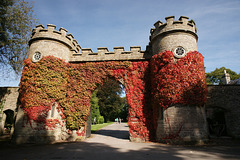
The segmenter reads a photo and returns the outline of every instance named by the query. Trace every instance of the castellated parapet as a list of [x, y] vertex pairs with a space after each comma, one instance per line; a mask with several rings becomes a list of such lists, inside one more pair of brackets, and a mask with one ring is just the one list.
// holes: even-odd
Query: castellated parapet
[[[29, 56], [33, 61], [37, 61], [38, 58], [41, 58], [41, 56], [46, 56], [51, 55], [62, 59], [68, 62], [69, 60], [69, 55], [80, 53], [81, 49], [80, 45], [78, 43], [71, 34], [67, 34], [67, 30], [63, 28], [60, 28], [59, 31], [55, 30], [56, 26], [51, 24], [48, 24], [46, 30], [43, 25], [38, 25], [34, 30], [33, 28], [31, 40], [29, 42], [30, 47], [29, 50]], [[35, 55], [36, 53], [40, 53], [38, 55], [34, 57], [34, 53]]]
[[41, 59], [42, 56], [46, 56], [51, 55], [62, 59], [67, 62], [77, 62], [100, 61], [106, 61], [129, 60], [148, 60], [152, 57], [148, 52], [142, 51], [140, 46], [131, 46], [129, 51], [125, 51], [123, 47], [114, 47], [114, 51], [109, 51], [107, 47], [102, 47], [98, 48], [98, 52], [94, 53], [91, 48], [81, 48], [77, 41], [71, 34], [67, 34], [67, 30], [63, 28], [60, 28], [59, 31], [55, 30], [56, 26], [48, 23], [46, 30], [43, 25], [38, 25], [32, 32], [32, 36], [29, 42], [29, 59], [30, 57], [34, 63]]
[[[146, 51], [142, 51], [140, 46], [134, 46], [130, 47], [130, 51], [125, 51], [123, 47], [114, 47], [114, 51], [110, 51], [105, 47], [98, 48], [98, 52], [94, 53], [91, 48], [81, 48], [78, 43], [71, 34], [67, 34], [67, 30], [63, 28], [60, 28], [59, 31], [55, 30], [56, 26], [51, 24], [47, 24], [47, 29], [45, 29], [43, 25], [39, 25], [33, 30], [31, 39], [29, 42], [29, 57], [32, 61], [36, 62], [41, 59], [42, 56], [46, 56], [51, 55], [62, 59], [67, 62], [80, 62], [97, 61], [138, 60], [147, 60], [151, 59], [152, 55], [169, 50], [174, 53], [176, 58], [180, 58], [186, 55], [187, 52], [192, 51], [197, 51], [197, 43], [198, 37], [196, 33], [196, 27], [194, 22], [187, 20], [190, 18], [183, 16], [181, 16], [178, 21], [174, 21], [174, 16], [164, 18], [166, 19], [166, 23], [163, 24], [161, 21], [157, 21], [154, 25], [156, 27], [151, 29], [150, 41]], [[179, 53], [175, 53], [177, 49]]]
[[76, 53], [71, 55], [69, 61], [71, 62], [98, 61], [105, 61], [130, 60], [148, 60], [151, 58], [151, 54], [145, 51], [141, 51], [141, 47], [139, 46], [131, 46], [130, 49], [130, 51], [126, 51], [125, 52], [124, 47], [116, 47], [112, 48], [115, 50], [112, 52], [107, 49], [109, 48], [103, 47], [97, 48], [98, 50], [98, 52], [94, 53], [91, 48], [82, 48], [82, 53]]
[[157, 21], [154, 25], [155, 28], [150, 29], [151, 36], [150, 34], [150, 45], [152, 49], [153, 54], [158, 54], [159, 52], [163, 52], [169, 50], [173, 52], [177, 47], [181, 47], [185, 49], [186, 52], [193, 51], [197, 51], [197, 43], [198, 37], [196, 33], [196, 28], [195, 24], [192, 20], [190, 21], [188, 20], [189, 18], [185, 16], [181, 16], [178, 21], [174, 21], [174, 16], [170, 16], [165, 18], [166, 19], [166, 23], [160, 22], [162, 21]]

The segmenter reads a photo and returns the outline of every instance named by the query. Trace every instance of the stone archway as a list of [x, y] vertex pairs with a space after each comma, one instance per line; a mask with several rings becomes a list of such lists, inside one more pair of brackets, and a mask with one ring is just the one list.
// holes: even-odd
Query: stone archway
[[2, 121], [2, 122], [4, 125], [4, 134], [10, 134], [12, 128], [14, 124], [14, 111], [10, 109], [5, 110], [3, 112], [4, 114], [2, 118], [3, 118]]
[[226, 123], [225, 116], [226, 109], [219, 107], [208, 107], [206, 110], [207, 115], [207, 119], [209, 131], [209, 134], [215, 136], [219, 137], [220, 136], [227, 136], [227, 127]]
[[124, 83], [120, 83], [124, 81], [118, 81], [113, 77], [108, 77], [104, 80], [103, 84], [97, 86], [97, 88], [92, 92], [91, 103], [91, 112], [90, 116], [87, 121], [88, 125], [87, 130], [87, 137], [89, 137], [92, 132], [90, 134], [91, 127], [97, 128], [94, 126], [96, 125], [102, 125], [103, 123], [116, 122], [113, 124], [117, 124], [123, 122], [128, 122], [128, 105], [126, 101], [126, 97]]
[[[86, 124], [90, 111], [90, 103], [91, 95], [97, 85], [102, 84], [105, 78], [110, 76], [117, 80], [123, 82], [125, 89], [127, 101], [129, 105], [129, 119], [128, 119], [130, 131], [130, 140], [140, 142], [147, 141], [155, 134], [152, 126], [152, 115], [150, 103], [147, 103], [150, 98], [148, 84], [149, 86], [149, 78], [148, 61], [137, 61], [133, 62], [129, 61], [90, 62], [75, 64], [66, 63], [61, 60], [54, 57], [43, 57], [41, 61], [37, 63], [34, 63], [30, 61], [26, 61], [25, 67], [23, 71], [22, 81], [20, 91], [21, 94], [20, 99], [24, 107], [25, 105], [24, 111], [26, 114], [24, 123], [29, 127], [36, 126], [32, 123], [41, 123], [47, 126], [45, 118], [51, 107], [52, 102], [58, 103], [60, 107], [59, 109], [63, 112], [62, 118], [66, 120], [66, 126], [68, 130], [76, 130], [76, 133], [80, 136], [86, 136], [85, 133], [87, 125]], [[30, 84], [35, 87], [26, 87]], [[43, 81], [46, 85], [41, 85]], [[36, 97], [36, 92], [38, 93]]]

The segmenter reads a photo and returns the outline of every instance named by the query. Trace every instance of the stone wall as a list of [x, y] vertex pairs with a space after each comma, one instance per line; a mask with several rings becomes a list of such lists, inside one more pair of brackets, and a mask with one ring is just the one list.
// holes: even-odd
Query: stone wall
[[180, 143], [184, 144], [189, 143], [195, 143], [200, 144], [205, 142], [208, 138], [207, 122], [206, 119], [205, 108], [202, 106], [191, 106], [181, 105], [177, 105], [171, 106], [166, 109], [160, 109], [158, 124], [156, 136], [157, 136], [157, 141], [177, 144]]
[[13, 136], [13, 140], [16, 144], [29, 143], [52, 143], [57, 142], [66, 141], [66, 139], [77, 137], [77, 134], [73, 135], [69, 135], [67, 130], [66, 127], [65, 121], [61, 118], [60, 114], [62, 114], [57, 111], [56, 107], [48, 112], [48, 117], [46, 118], [47, 122], [49, 120], [53, 122], [56, 120], [57, 124], [53, 126], [55, 127], [50, 126], [46, 126], [46, 124], [42, 123], [37, 123], [32, 120], [29, 120], [21, 108], [18, 108], [18, 113], [16, 117], [15, 126], [15, 130]]
[[[209, 111], [213, 111], [217, 109], [222, 109], [224, 112], [226, 125], [227, 135], [238, 138], [240, 138], [240, 85], [209, 85], [208, 88], [208, 93], [206, 105], [206, 110]], [[208, 116], [209, 118], [209, 114], [208, 112]]]

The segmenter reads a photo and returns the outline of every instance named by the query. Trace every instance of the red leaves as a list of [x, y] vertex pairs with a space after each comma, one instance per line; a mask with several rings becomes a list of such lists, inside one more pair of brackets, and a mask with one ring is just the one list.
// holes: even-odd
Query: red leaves
[[[170, 51], [166, 51], [166, 52], [155, 55], [151, 61], [151, 66], [152, 72], [151, 72], [153, 95], [157, 95], [157, 101], [164, 101], [166, 106], [172, 103], [193, 104], [202, 104], [205, 102], [206, 90], [205, 75], [204, 71], [203, 58], [201, 54], [197, 52], [190, 52], [184, 57], [180, 59], [173, 61], [173, 55]], [[162, 63], [163, 60], [164, 66]]]
[[60, 121], [57, 119], [47, 119], [45, 124], [47, 128], [47, 129], [52, 130], [56, 127], [57, 124], [60, 124]]
[[[151, 60], [151, 76], [152, 94], [154, 103], [153, 107], [154, 111], [158, 113], [158, 107], [160, 106], [165, 108], [172, 104], [182, 104], [197, 105], [201, 105], [205, 103], [206, 99], [206, 91], [207, 93], [206, 87], [203, 57], [200, 53], [196, 52], [190, 52], [184, 57], [180, 59], [174, 59], [173, 52], [167, 51], [153, 56]], [[155, 117], [155, 121], [158, 119]]]
[[[53, 102], [57, 102], [59, 105], [57, 109], [60, 113], [62, 118], [66, 119], [67, 128], [77, 130], [86, 124], [87, 119], [90, 114], [90, 101], [92, 92], [96, 89], [97, 85], [101, 85], [107, 77], [113, 77], [117, 80], [123, 82], [129, 106], [129, 123], [130, 133], [134, 138], [149, 139], [150, 134], [156, 133], [151, 126], [152, 118], [154, 118], [154, 123], [156, 127], [158, 112], [158, 107], [161, 106], [165, 108], [173, 103], [190, 104], [201, 104], [205, 102], [206, 98], [206, 87], [203, 60], [203, 56], [197, 52], [190, 52], [183, 58], [179, 59], [175, 59], [171, 51], [167, 51], [153, 56], [152, 61], [124, 62], [119, 61], [99, 62], [89, 62], [77, 64], [72, 64], [66, 63], [60, 59], [51, 56], [43, 57], [41, 61], [37, 63], [32, 63], [30, 59], [26, 60], [22, 75], [20, 87], [20, 100], [23, 108], [27, 114], [29, 120], [33, 120], [39, 123], [45, 123], [50, 128], [54, 128], [58, 122], [54, 120], [46, 120], [46, 115], [50, 108]], [[131, 123], [131, 119], [138, 119], [138, 122]], [[78, 131], [81, 136], [86, 131]]]
[[49, 108], [45, 106], [31, 106], [33, 107], [25, 108], [24, 109], [25, 113], [27, 113], [27, 116], [28, 120], [33, 120], [39, 123], [45, 123], [46, 121], [47, 114], [50, 108]]

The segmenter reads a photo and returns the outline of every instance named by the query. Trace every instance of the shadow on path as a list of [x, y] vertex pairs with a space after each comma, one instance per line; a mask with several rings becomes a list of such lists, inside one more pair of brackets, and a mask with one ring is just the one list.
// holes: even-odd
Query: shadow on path
[[224, 159], [239, 160], [240, 158], [240, 145], [229, 145], [223, 144], [219, 145], [199, 146], [179, 146], [167, 145], [152, 143], [136, 143], [128, 141], [128, 128], [123, 125], [114, 124], [97, 131], [93, 137], [81, 142], [63, 143], [52, 144], [44, 145], [31, 145], [27, 144], [21, 145], [5, 145], [1, 147], [0, 152], [0, 159], [7, 160], [25, 160], [37, 160], [41, 159], [46, 160], [53, 160], [62, 159], [66, 160], [70, 159], [87, 160], [91, 160], [95, 159], [100, 160], [145, 160], [190, 160], [194, 159], [195, 160], [205, 159], [218, 160], [226, 160]]
[[110, 125], [106, 127], [105, 127], [100, 130], [95, 132], [94, 134], [99, 135], [107, 136], [119, 139], [128, 140], [129, 138], [129, 128], [127, 124], [125, 123], [117, 124], [115, 123]]
[[115, 130], [100, 130], [96, 132], [95, 133], [95, 134], [107, 136], [109, 136], [120, 139], [129, 139], [129, 131]]
[[240, 159], [239, 146], [237, 148], [229, 147], [190, 147], [176, 146], [162, 145], [150, 143], [133, 143], [125, 148], [120, 148], [114, 147], [100, 143], [78, 142], [72, 143], [63, 143], [48, 145], [24, 145], [7, 148], [1, 148], [0, 153], [1, 159], [6, 160], [25, 160], [35, 160], [42, 159], [47, 160], [62, 159], [66, 160], [68, 159], [91, 160], [95, 159], [102, 160], [114, 159], [115, 160], [151, 160], [182, 160], [187, 159], [191, 160], [206, 159], [216, 160], [227, 159], [235, 160]]

